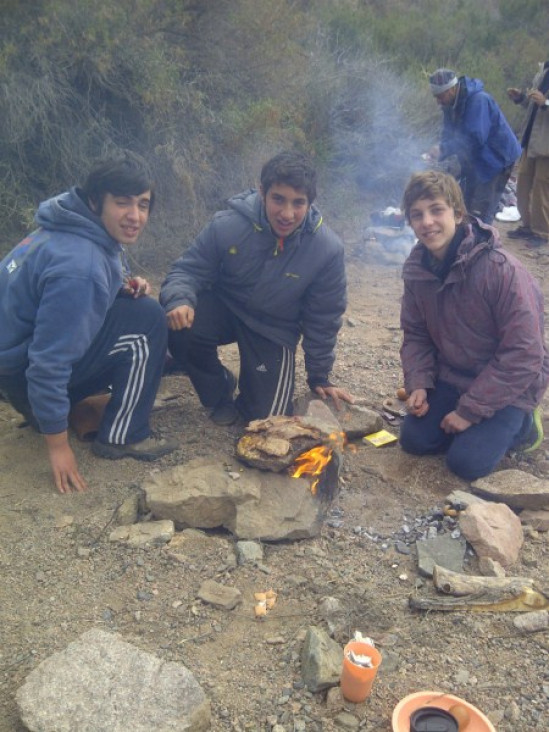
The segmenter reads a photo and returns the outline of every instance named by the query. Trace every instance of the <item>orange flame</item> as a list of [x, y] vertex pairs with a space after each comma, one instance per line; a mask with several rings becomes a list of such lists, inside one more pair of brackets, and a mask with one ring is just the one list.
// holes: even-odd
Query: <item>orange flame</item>
[[[295, 471], [291, 475], [291, 477], [297, 478], [303, 475], [313, 476], [320, 476], [332, 458], [333, 449], [326, 445], [322, 445], [313, 448], [297, 457], [294, 463], [296, 467]], [[316, 495], [317, 486], [320, 479], [319, 477], [315, 477], [311, 484], [310, 488], [313, 495]]]

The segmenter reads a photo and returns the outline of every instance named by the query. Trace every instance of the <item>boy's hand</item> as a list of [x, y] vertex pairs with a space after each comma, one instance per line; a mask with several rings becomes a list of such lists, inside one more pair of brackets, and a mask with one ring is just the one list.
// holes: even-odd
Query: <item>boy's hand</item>
[[427, 399], [427, 393], [425, 389], [415, 389], [410, 395], [406, 402], [407, 409], [410, 414], [417, 417], [422, 417], [429, 411], [429, 405]]
[[180, 330], [191, 327], [194, 321], [194, 316], [195, 312], [193, 308], [186, 305], [182, 305], [167, 313], [168, 327], [171, 330]]
[[86, 482], [79, 473], [75, 456], [69, 444], [67, 431], [61, 433], [44, 435], [46, 442], [55, 483], [57, 488], [60, 493], [82, 492], [86, 490], [87, 486]]
[[151, 291], [151, 287], [149, 283], [146, 279], [139, 277], [133, 277], [128, 280], [125, 284], [123, 289], [127, 294], [132, 296], [136, 298], [147, 295], [150, 295]]
[[440, 425], [444, 432], [448, 434], [454, 434], [462, 432], [469, 428], [473, 423], [460, 416], [453, 410], [444, 417]]
[[336, 409], [339, 410], [342, 408], [342, 401], [352, 404], [354, 403], [354, 397], [345, 389], [334, 386], [325, 386], [327, 387], [318, 386], [313, 390], [325, 401], [329, 396], [333, 399]]

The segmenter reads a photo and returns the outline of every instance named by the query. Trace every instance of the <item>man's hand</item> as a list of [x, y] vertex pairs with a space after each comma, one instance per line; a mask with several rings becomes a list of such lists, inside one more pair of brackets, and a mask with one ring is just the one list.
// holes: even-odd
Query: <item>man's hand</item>
[[79, 472], [74, 454], [69, 444], [67, 431], [61, 433], [44, 435], [46, 442], [55, 483], [57, 488], [60, 493], [83, 492], [88, 488], [86, 482], [82, 477]]
[[193, 308], [186, 305], [182, 305], [167, 313], [168, 327], [171, 330], [180, 330], [191, 327], [194, 321], [195, 312]]
[[429, 404], [427, 400], [427, 393], [425, 389], [415, 389], [410, 395], [406, 402], [407, 409], [410, 414], [417, 417], [423, 417], [429, 411]]
[[453, 434], [462, 432], [469, 428], [473, 423], [460, 416], [453, 410], [444, 417], [440, 425], [444, 432], [448, 434]]
[[546, 98], [542, 91], [536, 90], [531, 90], [528, 94], [529, 99], [533, 101], [539, 108], [545, 105]]
[[354, 398], [347, 390], [333, 386], [322, 387], [317, 385], [314, 390], [324, 401], [329, 397], [333, 399], [336, 409], [339, 410], [343, 407], [341, 403], [343, 401], [353, 404], [354, 402]]
[[507, 94], [508, 96], [513, 102], [518, 103], [522, 97], [523, 95], [520, 89], [516, 88], [508, 88], [507, 90]]

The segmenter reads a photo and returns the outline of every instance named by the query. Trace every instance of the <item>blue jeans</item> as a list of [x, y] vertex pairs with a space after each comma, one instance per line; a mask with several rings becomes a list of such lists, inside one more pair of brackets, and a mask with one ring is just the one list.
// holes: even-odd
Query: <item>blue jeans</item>
[[458, 391], [448, 383], [439, 381], [434, 389], [428, 391], [429, 410], [425, 416], [419, 417], [408, 415], [404, 418], [400, 435], [400, 443], [403, 450], [416, 455], [446, 453], [446, 463], [450, 470], [463, 479], [473, 481], [492, 472], [508, 451], [519, 443], [529, 430], [532, 419], [531, 415], [523, 410], [513, 406], [508, 406], [498, 411], [491, 417], [471, 426], [463, 432], [455, 434], [447, 434], [439, 427], [444, 416], [455, 409], [460, 395]]

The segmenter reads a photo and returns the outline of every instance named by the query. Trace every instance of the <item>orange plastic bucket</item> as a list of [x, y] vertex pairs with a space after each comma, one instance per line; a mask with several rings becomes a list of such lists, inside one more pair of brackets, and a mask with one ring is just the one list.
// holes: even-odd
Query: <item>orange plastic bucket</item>
[[[340, 681], [342, 695], [349, 701], [355, 703], [363, 702], [370, 695], [373, 683], [379, 667], [382, 661], [382, 657], [378, 650], [369, 644], [359, 641], [351, 641], [344, 647], [344, 655], [342, 671]], [[373, 667], [363, 667], [351, 662], [348, 656], [350, 651], [357, 655], [365, 655], [371, 658]]]

